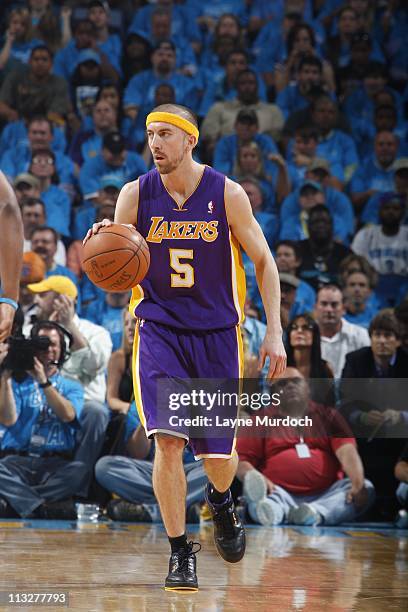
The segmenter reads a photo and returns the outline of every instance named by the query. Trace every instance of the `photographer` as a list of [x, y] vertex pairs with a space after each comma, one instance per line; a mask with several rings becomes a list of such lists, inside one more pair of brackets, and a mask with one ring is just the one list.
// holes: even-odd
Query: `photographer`
[[72, 496], [76, 495], [87, 471], [85, 464], [72, 460], [76, 444], [76, 437], [80, 427], [78, 418], [83, 407], [83, 389], [79, 383], [62, 377], [59, 371], [66, 357], [66, 331], [56, 323], [49, 321], [38, 322], [32, 331], [30, 341], [16, 338], [8, 344], [0, 343], [0, 424], [6, 427], [2, 441], [2, 458], [0, 462], [0, 516], [5, 517], [15, 516], [14, 511], [21, 517], [76, 519], [76, 514]]
[[101, 451], [109, 418], [109, 411], [105, 402], [106, 394], [106, 384], [105, 373], [112, 349], [112, 343], [109, 332], [102, 327], [76, 315], [76, 302], [78, 294], [75, 284], [67, 277], [58, 275], [50, 276], [39, 283], [28, 284], [28, 289], [34, 293], [37, 306], [36, 314], [39, 319], [47, 319], [58, 322], [72, 335], [73, 340], [70, 349], [70, 355], [63, 367], [62, 374], [68, 378], [77, 381], [83, 386], [85, 402], [80, 418], [81, 426], [79, 443], [75, 459], [86, 464], [88, 468], [88, 477], [81, 488], [80, 495], [86, 498], [93, 473], [93, 469]]

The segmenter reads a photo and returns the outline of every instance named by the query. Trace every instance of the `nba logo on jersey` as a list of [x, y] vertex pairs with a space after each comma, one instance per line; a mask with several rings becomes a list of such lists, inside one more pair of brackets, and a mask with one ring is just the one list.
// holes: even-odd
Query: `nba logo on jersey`
[[208, 213], [212, 214], [214, 209], [213, 203], [211, 200], [208, 204]]

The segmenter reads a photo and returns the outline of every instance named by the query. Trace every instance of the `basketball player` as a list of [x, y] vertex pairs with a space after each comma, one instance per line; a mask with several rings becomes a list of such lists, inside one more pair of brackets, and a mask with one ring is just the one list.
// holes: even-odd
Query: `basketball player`
[[[184, 427], [170, 427], [156, 405], [158, 379], [218, 378], [235, 379], [242, 377], [242, 347], [239, 325], [242, 320], [245, 297], [245, 277], [240, 254], [240, 244], [255, 264], [256, 274], [268, 321], [267, 331], [260, 353], [259, 367], [263, 366], [267, 355], [270, 360], [269, 377], [278, 377], [287, 366], [280, 321], [280, 285], [276, 267], [263, 234], [252, 213], [248, 198], [241, 186], [212, 169], [193, 160], [192, 153], [199, 136], [196, 119], [188, 109], [179, 105], [165, 104], [155, 108], [146, 119], [148, 142], [156, 168], [123, 187], [117, 202], [114, 222], [134, 225], [145, 238], [149, 246], [151, 261], [147, 276], [132, 292], [130, 310], [138, 319], [135, 337], [133, 369], [135, 395], [141, 421], [148, 437], [155, 436], [156, 448], [153, 476], [153, 485], [171, 547], [169, 571], [165, 584], [167, 590], [197, 590], [195, 549], [185, 536], [185, 509], [186, 483], [182, 461], [183, 449], [187, 439], [197, 459], [202, 458], [209, 481], [205, 495], [214, 521], [214, 534], [217, 550], [224, 560], [235, 563], [243, 557], [245, 549], [244, 529], [234, 506], [229, 488], [237, 469], [234, 429], [221, 438], [208, 431], [208, 437], [191, 438]], [[90, 229], [84, 241], [111, 222], [105, 220]], [[237, 406], [232, 406], [228, 416], [237, 417]]]
[[0, 172], [0, 230], [1, 234], [0, 243], [0, 272], [1, 286], [0, 309], [0, 343], [5, 341], [11, 333], [15, 312], [18, 307], [19, 285], [22, 265], [23, 251], [23, 227], [20, 210], [15, 195], [4, 174]]

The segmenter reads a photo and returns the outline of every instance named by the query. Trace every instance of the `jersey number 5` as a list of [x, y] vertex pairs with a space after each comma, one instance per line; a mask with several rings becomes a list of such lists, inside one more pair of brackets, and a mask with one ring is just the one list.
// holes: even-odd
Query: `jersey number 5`
[[193, 259], [193, 249], [169, 249], [170, 263], [171, 268], [177, 272], [176, 274], [171, 273], [171, 287], [178, 287], [191, 288], [194, 284], [194, 269], [189, 263], [181, 263], [179, 259]]

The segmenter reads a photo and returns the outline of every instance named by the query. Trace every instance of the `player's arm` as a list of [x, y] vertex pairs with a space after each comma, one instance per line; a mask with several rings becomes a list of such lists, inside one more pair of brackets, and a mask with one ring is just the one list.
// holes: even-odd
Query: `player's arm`
[[[114, 222], [126, 225], [136, 226], [139, 200], [139, 181], [137, 180], [125, 184], [120, 193], [116, 204], [115, 211]], [[92, 224], [94, 225], [88, 231], [83, 241], [83, 245], [94, 234], [98, 232], [101, 227], [106, 227], [112, 225], [112, 222], [108, 219], [104, 219], [103, 221]]]
[[226, 179], [225, 198], [226, 209], [228, 222], [232, 233], [253, 262], [255, 267], [257, 282], [262, 299], [267, 319], [267, 328], [264, 340], [260, 350], [260, 355], [259, 367], [262, 368], [267, 355], [270, 359], [270, 365], [267, 377], [279, 377], [286, 368], [286, 355], [282, 340], [282, 331], [280, 319], [280, 286], [277, 268], [263, 233], [253, 214], [249, 200], [243, 188], [233, 181]]
[[[1, 281], [2, 297], [11, 299], [17, 303], [19, 295], [19, 285], [21, 273], [24, 240], [21, 213], [16, 197], [13, 191], [4, 175], [0, 172], [0, 219], [1, 237], [0, 260], [0, 275]], [[0, 343], [10, 335], [15, 313], [15, 308], [10, 304], [4, 302], [0, 302]]]

